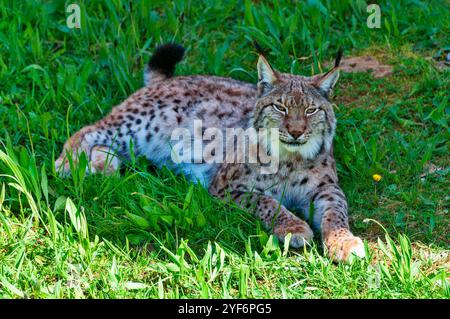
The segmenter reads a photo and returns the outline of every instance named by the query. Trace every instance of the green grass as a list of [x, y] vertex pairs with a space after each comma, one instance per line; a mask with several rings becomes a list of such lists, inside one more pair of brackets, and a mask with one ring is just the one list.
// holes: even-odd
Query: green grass
[[[10, 1], [0, 3], [0, 298], [217, 298], [450, 298], [450, 285], [448, 191], [449, 144], [448, 115], [448, 71], [437, 71], [427, 58], [448, 44], [448, 9], [442, 1], [381, 1], [382, 23], [381, 29], [367, 29], [365, 22], [367, 17], [365, 1], [275, 1], [271, 4], [231, 1], [133, 1], [133, 5], [123, 1], [83, 1], [81, 30], [68, 29], [65, 24], [65, 1]], [[158, 172], [142, 159], [137, 159], [115, 176], [85, 176], [83, 165], [69, 178], [61, 179], [54, 173], [53, 164], [69, 134], [98, 119], [142, 85], [142, 70], [154, 47], [161, 42], [176, 41], [187, 47], [187, 57], [178, 67], [178, 74], [217, 74], [254, 82], [256, 57], [249, 43], [254, 38], [269, 50], [269, 57], [274, 66], [282, 71], [306, 74], [316, 71], [343, 45], [346, 55], [371, 54], [394, 66], [394, 75], [379, 80], [367, 73], [343, 74], [335, 99], [338, 125], [335, 147], [340, 181], [349, 201], [352, 229], [367, 242], [368, 258], [348, 264], [333, 264], [322, 253], [319, 242], [304, 251], [284, 248], [249, 214], [209, 196], [207, 191], [166, 170]], [[444, 169], [421, 178], [430, 162]], [[377, 184], [371, 179], [375, 172], [384, 178]]]

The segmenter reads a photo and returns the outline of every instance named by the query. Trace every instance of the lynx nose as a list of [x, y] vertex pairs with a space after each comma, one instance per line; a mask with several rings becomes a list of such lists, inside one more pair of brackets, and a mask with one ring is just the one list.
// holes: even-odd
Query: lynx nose
[[295, 139], [296, 139], [302, 135], [303, 133], [303, 131], [297, 130], [290, 130], [292, 131], [288, 131], [291, 136]]
[[296, 140], [298, 138], [305, 132], [306, 128], [306, 122], [300, 119], [288, 119], [286, 123], [286, 128], [287, 132], [291, 135], [292, 138]]
[[295, 139], [296, 139], [301, 136], [304, 132], [305, 130], [303, 125], [288, 125], [287, 128], [288, 133]]

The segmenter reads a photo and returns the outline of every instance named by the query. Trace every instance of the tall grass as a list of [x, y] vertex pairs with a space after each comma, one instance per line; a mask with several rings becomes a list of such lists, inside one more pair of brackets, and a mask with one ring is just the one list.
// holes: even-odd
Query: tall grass
[[[230, 1], [92, 1], [81, 3], [82, 15], [81, 29], [69, 29], [66, 25], [65, 1], [7, 1], [0, 3], [0, 225], [0, 296], [18, 298], [177, 298], [181, 297], [282, 298], [449, 298], [447, 179], [448, 151], [447, 72], [438, 72], [426, 57], [446, 45], [448, 30], [447, 3], [439, 1], [380, 1], [383, 26], [379, 29], [367, 29], [366, 1], [276, 1], [272, 2]], [[86, 175], [86, 158], [72, 168], [72, 175], [66, 179], [59, 178], [54, 171], [54, 161], [67, 137], [81, 127], [98, 119], [142, 85], [142, 69], [156, 44], [168, 41], [181, 42], [189, 51], [177, 70], [179, 74], [208, 73], [255, 82], [255, 58], [250, 44], [255, 38], [266, 48], [272, 64], [281, 71], [308, 74], [326, 69], [325, 61], [330, 59], [341, 45], [347, 54], [372, 54], [395, 67], [393, 77], [377, 79], [368, 74], [343, 74], [336, 96], [338, 125], [335, 149], [340, 180], [349, 202], [353, 231], [365, 239], [368, 258], [337, 266], [324, 256], [319, 241], [303, 250], [294, 250], [280, 244], [251, 215], [235, 206], [212, 198], [206, 190], [167, 170], [156, 170], [144, 159], [136, 158], [119, 173], [111, 176]], [[426, 172], [431, 162], [442, 169], [434, 173]], [[383, 180], [375, 184], [371, 177], [375, 173], [383, 175]], [[377, 220], [385, 229], [372, 222], [364, 223], [365, 218]]]

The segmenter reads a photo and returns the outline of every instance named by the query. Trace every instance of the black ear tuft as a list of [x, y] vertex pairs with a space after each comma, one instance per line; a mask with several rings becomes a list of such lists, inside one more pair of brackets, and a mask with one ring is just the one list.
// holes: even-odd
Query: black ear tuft
[[260, 44], [255, 40], [253, 40], [253, 45], [257, 52], [261, 55], [265, 56], [267, 52], [267, 50], [264, 50]]
[[341, 61], [343, 55], [343, 51], [342, 47], [340, 47], [337, 53], [335, 60], [335, 66], [333, 67], [337, 68], [339, 65]]
[[169, 43], [157, 47], [151, 58], [148, 63], [149, 69], [163, 74], [169, 77], [173, 75], [175, 70], [175, 65], [182, 60], [185, 52], [185, 50], [181, 45], [173, 43]]

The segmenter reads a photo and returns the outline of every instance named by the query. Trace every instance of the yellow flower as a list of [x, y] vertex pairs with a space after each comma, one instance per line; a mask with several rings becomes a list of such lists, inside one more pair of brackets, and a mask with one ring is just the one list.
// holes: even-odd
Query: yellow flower
[[382, 176], [378, 174], [375, 174], [372, 176], [374, 181], [377, 182], [379, 182], [382, 178]]

